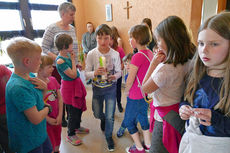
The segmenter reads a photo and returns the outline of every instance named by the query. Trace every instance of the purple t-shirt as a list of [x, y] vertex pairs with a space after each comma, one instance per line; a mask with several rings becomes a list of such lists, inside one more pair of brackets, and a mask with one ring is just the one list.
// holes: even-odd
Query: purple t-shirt
[[[142, 84], [144, 78], [150, 64], [149, 60], [142, 54], [143, 52], [150, 60], [151, 61], [153, 57], [153, 53], [149, 50], [140, 50], [139, 52], [133, 55], [132, 59], [131, 60], [131, 64], [132, 64], [138, 67], [137, 75], [139, 79], [141, 84]], [[138, 82], [136, 78], [135, 78], [134, 82], [132, 86], [129, 91], [129, 98], [132, 99], [142, 99], [143, 97], [139, 87], [138, 86]], [[140, 52], [142, 52], [142, 53], [138, 53]]]

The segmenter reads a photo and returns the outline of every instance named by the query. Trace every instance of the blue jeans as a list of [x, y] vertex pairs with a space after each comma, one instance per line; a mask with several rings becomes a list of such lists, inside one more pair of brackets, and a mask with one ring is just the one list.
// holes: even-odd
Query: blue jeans
[[124, 120], [124, 124], [127, 128], [130, 134], [133, 134], [137, 132], [138, 131], [137, 126], [137, 120], [140, 124], [142, 129], [144, 130], [148, 130], [149, 128], [149, 124], [147, 112], [148, 110], [148, 103], [146, 103], [144, 99], [131, 99], [127, 97], [127, 103], [126, 107]]
[[47, 137], [47, 138], [43, 144], [42, 144], [38, 147], [29, 152], [30, 153], [51, 153], [52, 151], [52, 147], [49, 137]]
[[[105, 134], [106, 138], [112, 137], [112, 135], [114, 124], [114, 116], [116, 105], [116, 85], [114, 89], [114, 87], [109, 89], [109, 92], [108, 90], [105, 92], [101, 92], [100, 94], [96, 94], [93, 92], [92, 108], [95, 118], [102, 119], [100, 120], [105, 120]], [[104, 102], [105, 100], [105, 113], [103, 112]]]

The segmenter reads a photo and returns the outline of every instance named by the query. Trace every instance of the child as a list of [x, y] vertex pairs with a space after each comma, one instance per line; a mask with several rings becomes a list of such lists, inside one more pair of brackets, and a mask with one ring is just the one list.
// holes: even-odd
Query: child
[[[118, 52], [120, 56], [121, 66], [121, 70], [123, 70], [124, 66], [124, 65], [122, 61], [122, 60], [125, 55], [123, 48], [118, 46], [118, 34], [116, 30], [116, 27], [114, 26], [111, 27], [112, 32], [111, 36], [110, 47]], [[116, 91], [117, 97], [117, 104], [119, 112], [123, 112], [123, 108], [121, 102], [121, 91], [122, 79], [122, 75], [117, 81], [117, 93]]]
[[[180, 153], [213, 153], [211, 152], [220, 153], [228, 153], [230, 149], [230, 101], [229, 97], [230, 93], [229, 86], [230, 45], [229, 47], [230, 37], [230, 12], [225, 12], [213, 16], [206, 20], [200, 27], [198, 35], [198, 50], [194, 59], [194, 68], [190, 76], [184, 96], [184, 99], [179, 110], [180, 116], [183, 120], [188, 120], [189, 124], [184, 135], [183, 135], [180, 146]], [[190, 141], [189, 145], [186, 141]]]
[[[133, 55], [133, 53], [130, 53], [128, 54], [123, 58], [124, 66], [127, 72], [127, 74], [125, 76], [125, 83], [126, 81], [128, 76], [130, 61], [131, 63], [131, 59]], [[124, 123], [124, 118], [121, 125], [121, 126], [117, 132], [117, 137], [122, 137], [123, 136], [126, 129], [126, 127]]]
[[188, 69], [189, 62], [192, 57], [195, 50], [195, 47], [192, 42], [187, 29], [183, 21], [179, 17], [175, 16], [170, 16], [162, 21], [156, 28], [154, 34], [156, 38], [159, 50], [156, 54], [151, 62], [150, 66], [143, 82], [143, 91], [146, 93], [152, 93], [153, 103], [150, 104], [151, 113], [150, 114], [150, 132], [153, 131], [150, 151], [148, 152], [155, 153], [178, 153], [179, 145], [184, 126], [184, 122], [180, 118], [178, 113], [180, 100], [183, 94], [184, 86], [184, 79]]
[[51, 113], [46, 117], [47, 123], [47, 129], [48, 135], [51, 141], [54, 153], [58, 153], [59, 152], [59, 148], [61, 141], [62, 117], [63, 105], [62, 98], [60, 92], [60, 85], [55, 78], [51, 76], [54, 68], [53, 67], [54, 60], [49, 56], [45, 55], [44, 54], [41, 58], [42, 63], [38, 72], [38, 78], [40, 78], [42, 80], [47, 83], [47, 90], [44, 99], [45, 103], [47, 103], [52, 106], [52, 113]]
[[[147, 113], [148, 109], [148, 103], [145, 102], [143, 95], [140, 88], [138, 84], [138, 78], [141, 84], [143, 80], [149, 66], [151, 60], [153, 56], [152, 52], [147, 48], [147, 44], [151, 41], [151, 35], [150, 31], [148, 27], [144, 25], [136, 25], [130, 29], [129, 34], [130, 39], [129, 40], [132, 48], [137, 48], [138, 52], [133, 56], [131, 61], [129, 73], [126, 84], [125, 92], [127, 95], [127, 102], [124, 120], [124, 124], [125, 124], [131, 136], [134, 141], [134, 146], [129, 147], [125, 150], [129, 153], [143, 153], [146, 151], [143, 147], [145, 147], [147, 151], [150, 147], [150, 140], [149, 125]], [[139, 122], [143, 131], [144, 139], [144, 146], [142, 145], [139, 135], [137, 127], [137, 121]]]
[[[6, 112], [5, 95], [5, 90], [6, 84], [9, 79], [11, 75], [11, 71], [4, 65], [1, 65], [0, 63], [0, 124], [1, 122], [0, 127], [0, 149], [2, 146], [3, 151], [6, 153], [12, 153], [9, 147], [8, 140], [8, 132], [6, 116]], [[0, 52], [1, 54], [1, 50]]]
[[[23, 37], [12, 38], [7, 48], [7, 52], [12, 61], [14, 65], [14, 72], [11, 76], [7, 84], [6, 89], [6, 102], [7, 122], [9, 133], [9, 142], [10, 148], [14, 151], [19, 153], [23, 153], [27, 152], [32, 153], [42, 152], [51, 153], [52, 149], [49, 139], [47, 135], [46, 126], [46, 122], [45, 118], [52, 110], [50, 105], [44, 105], [42, 90], [38, 90], [41, 88], [46, 88], [46, 84], [39, 80], [35, 78], [31, 79], [29, 75], [30, 72], [37, 73], [41, 63], [41, 54], [42, 50], [40, 46], [33, 41]], [[29, 80], [30, 80], [39, 86], [35, 87]]]
[[89, 129], [80, 126], [82, 112], [86, 110], [86, 99], [85, 101], [86, 92], [85, 88], [80, 78], [80, 75], [78, 71], [75, 66], [75, 55], [73, 51], [73, 41], [72, 37], [66, 34], [62, 33], [59, 34], [55, 36], [55, 44], [59, 52], [59, 54], [57, 58], [56, 59], [56, 65], [58, 72], [62, 78], [61, 83], [61, 93], [63, 100], [63, 101], [66, 105], [68, 116], [68, 126], [67, 124], [68, 129], [67, 134], [68, 132], [67, 141], [69, 142], [73, 145], [80, 145], [82, 142], [76, 134], [79, 133], [89, 133]]
[[[112, 138], [112, 134], [114, 125], [114, 115], [116, 103], [116, 80], [121, 77], [121, 64], [120, 60], [119, 53], [109, 47], [111, 32], [112, 32], [109, 26], [104, 23], [96, 28], [96, 33], [97, 47], [88, 53], [86, 61], [86, 65], [85, 74], [87, 79], [93, 79], [92, 87], [93, 87], [92, 107], [94, 114], [95, 118], [101, 119], [101, 131], [105, 131], [105, 135], [107, 142], [109, 151], [114, 151], [114, 143]], [[103, 111], [104, 99], [105, 101], [105, 114]]]

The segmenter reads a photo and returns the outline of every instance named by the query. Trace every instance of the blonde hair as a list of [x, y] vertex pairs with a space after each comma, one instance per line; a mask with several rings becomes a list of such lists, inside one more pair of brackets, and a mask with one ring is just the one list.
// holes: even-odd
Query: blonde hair
[[53, 65], [54, 61], [50, 56], [46, 55], [42, 55], [41, 57], [42, 65], [41, 63], [40, 68], [44, 68], [44, 67], [49, 65]]
[[[201, 25], [198, 33], [206, 29], [210, 29], [214, 31], [222, 37], [227, 40], [230, 40], [230, 13], [226, 12], [224, 12], [213, 16], [208, 19]], [[194, 68], [190, 75], [187, 87], [184, 94], [185, 100], [187, 100], [192, 106], [193, 104], [193, 100], [195, 92], [197, 89], [198, 84], [201, 79], [207, 71], [207, 68], [203, 63], [199, 57], [197, 51], [193, 59], [194, 63]], [[215, 110], [219, 109], [221, 112], [227, 116], [230, 116], [230, 87], [230, 66], [229, 68], [230, 62], [230, 46], [229, 48], [228, 55], [226, 58], [226, 65], [227, 65], [224, 71], [223, 81], [221, 82], [222, 84], [220, 90], [219, 97], [219, 101], [215, 107], [214, 108]]]
[[10, 40], [9, 44], [6, 49], [9, 56], [14, 64], [19, 64], [20, 60], [26, 57], [30, 57], [34, 55], [34, 53], [41, 53], [42, 51], [41, 47], [35, 42], [27, 38], [23, 37], [15, 37], [11, 39]]

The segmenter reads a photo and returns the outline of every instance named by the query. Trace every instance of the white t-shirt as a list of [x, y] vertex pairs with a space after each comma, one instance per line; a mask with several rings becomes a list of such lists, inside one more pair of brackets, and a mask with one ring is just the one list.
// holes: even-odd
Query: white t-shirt
[[[160, 63], [153, 72], [151, 76], [151, 77], [157, 86], [159, 87], [152, 95], [153, 100], [153, 104], [155, 107], [160, 106], [169, 106], [180, 102], [182, 96], [185, 88], [185, 76], [187, 73], [189, 69], [189, 65], [190, 61], [183, 65], [179, 64], [178, 64], [175, 68], [173, 64], [166, 64]], [[162, 119], [159, 115], [157, 111], [155, 111], [154, 118], [158, 121], [162, 121]]]

